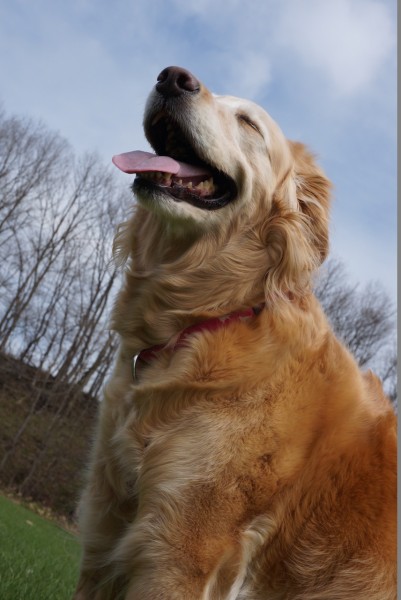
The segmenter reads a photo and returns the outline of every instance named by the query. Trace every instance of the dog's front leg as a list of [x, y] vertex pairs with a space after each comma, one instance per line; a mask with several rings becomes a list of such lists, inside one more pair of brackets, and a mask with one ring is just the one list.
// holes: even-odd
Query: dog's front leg
[[230, 590], [240, 586], [244, 575], [243, 552], [240, 536], [233, 534], [233, 523], [223, 523], [219, 515], [211, 515], [208, 523], [203, 522], [204, 515], [198, 515], [194, 506], [192, 514], [188, 506], [184, 507], [179, 501], [169, 507], [164, 498], [164, 505], [158, 514], [137, 515], [137, 520], [130, 528], [122, 539], [113, 557], [117, 572], [123, 573], [128, 585], [125, 600], [221, 600], [229, 598]]
[[87, 485], [82, 497], [79, 508], [79, 527], [82, 546], [82, 555], [79, 579], [74, 600], [116, 600], [123, 597], [121, 593], [124, 588], [124, 577], [115, 572], [112, 555], [127, 527], [135, 518], [137, 507], [136, 498], [131, 489], [127, 490], [127, 483], [114, 459], [114, 446], [111, 440], [111, 436], [107, 436], [101, 431], [94, 449]]
[[116, 547], [122, 531], [126, 525], [123, 517], [124, 503], [120, 506], [116, 503], [115, 492], [105, 477], [101, 477], [98, 471], [94, 469], [91, 474], [91, 479], [83, 496], [80, 507], [80, 535], [82, 542], [82, 555], [79, 579], [75, 593], [74, 600], [116, 600], [123, 597], [120, 591], [124, 589], [125, 582], [124, 577], [116, 573], [111, 558], [112, 549]]

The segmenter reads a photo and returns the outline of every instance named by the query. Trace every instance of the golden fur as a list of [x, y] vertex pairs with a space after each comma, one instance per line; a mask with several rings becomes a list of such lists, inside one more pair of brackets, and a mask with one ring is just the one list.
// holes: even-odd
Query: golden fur
[[[395, 571], [396, 531], [396, 429], [394, 413], [373, 373], [361, 374], [354, 359], [336, 338], [310, 289], [312, 276], [327, 253], [330, 184], [303, 145], [287, 141], [275, 123], [261, 108], [245, 100], [214, 96], [204, 86], [182, 104], [177, 118], [203, 160], [234, 178], [239, 196], [221, 210], [209, 211], [163, 197], [158, 203], [140, 196], [133, 217], [119, 229], [115, 245], [117, 259], [126, 263], [125, 283], [114, 308], [113, 323], [122, 343], [112, 378], [105, 389], [87, 485], [79, 511], [84, 552], [76, 600], [394, 600], [396, 596]], [[165, 342], [191, 324], [265, 302], [265, 309], [253, 319], [233, 323], [219, 330], [192, 334], [186, 347], [162, 355], [143, 370], [138, 383], [133, 382], [129, 364], [133, 355], [144, 348]], [[149, 97], [144, 126], [161, 108], [156, 90]]]

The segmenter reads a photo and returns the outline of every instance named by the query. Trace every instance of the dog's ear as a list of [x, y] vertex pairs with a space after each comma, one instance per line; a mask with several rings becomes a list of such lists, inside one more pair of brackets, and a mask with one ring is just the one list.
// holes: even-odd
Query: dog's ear
[[291, 293], [303, 295], [310, 287], [311, 276], [328, 254], [328, 224], [331, 184], [306, 148], [301, 143], [287, 142], [290, 153], [288, 170], [275, 191], [270, 217], [264, 223], [261, 235], [269, 254], [269, 268], [266, 275], [265, 288], [266, 300], [271, 296]]
[[328, 226], [329, 220], [329, 210], [331, 191], [332, 185], [318, 166], [313, 155], [308, 151], [304, 145], [298, 142], [289, 141], [289, 146], [294, 162], [294, 166], [292, 175], [295, 189], [296, 200], [301, 211], [307, 218], [313, 242], [322, 262], [327, 257], [329, 246], [328, 236], [329, 230]]

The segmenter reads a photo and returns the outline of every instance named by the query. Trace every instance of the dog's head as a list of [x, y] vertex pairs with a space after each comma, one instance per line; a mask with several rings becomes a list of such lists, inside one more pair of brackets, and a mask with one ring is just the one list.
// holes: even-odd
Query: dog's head
[[[236, 261], [239, 265], [241, 260], [263, 278], [266, 293], [296, 292], [304, 288], [310, 274], [326, 256], [328, 249], [328, 215], [330, 184], [304, 145], [288, 141], [272, 118], [260, 107], [252, 102], [228, 96], [215, 96], [189, 72], [177, 67], [169, 67], [160, 73], [157, 84], [150, 94], [145, 111], [144, 128], [146, 136], [156, 153], [132, 152], [114, 157], [113, 161], [123, 171], [136, 174], [133, 189], [140, 204], [149, 216], [177, 236], [193, 236], [199, 244], [204, 237], [217, 243], [214, 254], [231, 244], [231, 250], [238, 254]], [[236, 240], [235, 251], [232, 240], [227, 242], [227, 231]], [[160, 233], [153, 241], [153, 245], [163, 243]]]

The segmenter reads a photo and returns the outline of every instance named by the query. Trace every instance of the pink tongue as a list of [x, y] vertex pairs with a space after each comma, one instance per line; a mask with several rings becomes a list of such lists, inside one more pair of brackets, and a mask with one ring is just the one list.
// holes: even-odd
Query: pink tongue
[[148, 152], [138, 151], [133, 151], [113, 156], [112, 161], [118, 168], [124, 172], [129, 174], [155, 171], [169, 173], [184, 178], [198, 176], [204, 176], [208, 177], [211, 175], [205, 168], [195, 166], [182, 162], [177, 161], [167, 156], [159, 156]]

